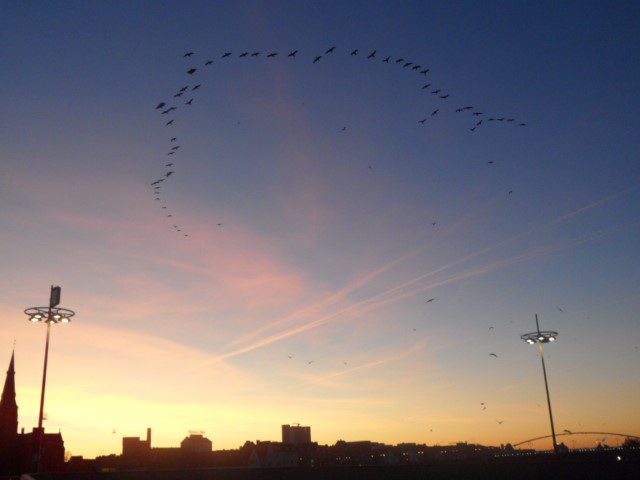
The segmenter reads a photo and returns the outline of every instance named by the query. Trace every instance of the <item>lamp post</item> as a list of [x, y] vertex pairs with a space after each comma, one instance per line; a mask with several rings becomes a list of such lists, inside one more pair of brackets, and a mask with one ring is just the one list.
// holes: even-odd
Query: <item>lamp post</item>
[[521, 339], [528, 344], [537, 344], [539, 349], [541, 360], [546, 393], [549, 414], [554, 453], [558, 454], [557, 447], [555, 430], [549, 391], [544, 355], [543, 344], [553, 342], [557, 339], [558, 333], [554, 331], [541, 331], [539, 325], [538, 317], [536, 313], [535, 316], [537, 331], [528, 333], [521, 336]]
[[30, 307], [23, 312], [29, 316], [29, 321], [36, 323], [43, 322], [47, 324], [47, 328], [43, 372], [38, 423], [38, 427], [34, 436], [34, 450], [33, 454], [36, 467], [36, 472], [40, 470], [44, 433], [42, 424], [43, 424], [44, 405], [50, 336], [51, 325], [58, 323], [69, 323], [71, 318], [76, 314], [71, 310], [58, 307], [60, 301], [61, 287], [57, 286], [51, 286], [49, 306], [45, 307]]

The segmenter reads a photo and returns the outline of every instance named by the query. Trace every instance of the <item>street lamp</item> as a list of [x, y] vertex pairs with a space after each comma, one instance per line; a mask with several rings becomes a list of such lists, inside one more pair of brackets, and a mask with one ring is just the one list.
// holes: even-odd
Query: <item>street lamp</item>
[[537, 344], [539, 349], [541, 360], [547, 400], [550, 422], [553, 444], [554, 453], [558, 454], [557, 447], [556, 438], [550, 397], [547, 377], [544, 356], [543, 344], [553, 342], [557, 339], [558, 333], [554, 331], [541, 331], [539, 325], [538, 317], [536, 313], [535, 316], [537, 331], [528, 333], [521, 336], [521, 339], [530, 345]]
[[42, 427], [43, 421], [44, 404], [49, 346], [51, 325], [58, 323], [69, 323], [71, 319], [76, 313], [68, 309], [57, 307], [60, 303], [61, 287], [57, 286], [51, 286], [50, 301], [48, 307], [30, 307], [23, 312], [28, 315], [30, 322], [37, 323], [43, 322], [47, 324], [45, 351], [42, 382], [38, 426], [34, 440], [34, 461], [36, 464], [36, 471], [39, 471], [41, 458], [43, 437], [44, 432]]

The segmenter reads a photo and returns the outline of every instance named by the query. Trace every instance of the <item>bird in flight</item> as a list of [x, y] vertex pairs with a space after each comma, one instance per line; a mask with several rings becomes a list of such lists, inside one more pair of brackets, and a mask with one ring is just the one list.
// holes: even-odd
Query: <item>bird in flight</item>
[[221, 58], [227, 58], [231, 56], [232, 52], [227, 52], [223, 54]]
[[293, 51], [288, 54], [288, 57], [295, 57], [298, 52], [298, 50], [295, 50]]
[[476, 116], [483, 115], [483, 112], [473, 112], [472, 115]]
[[419, 65], [414, 65], [411, 70], [417, 70], [421, 68], [421, 66]]
[[267, 58], [273, 58], [277, 56], [279, 54], [276, 52], [272, 52], [267, 55]]
[[170, 142], [174, 142], [178, 139], [176, 137], [172, 137], [170, 140]]
[[424, 89], [423, 90], [428, 88], [432, 85], [429, 83], [427, 84], [426, 84], [420, 89]]
[[201, 86], [201, 84], [199, 84], [195, 85], [192, 89], [192, 91], [198, 90]]
[[250, 55], [253, 57], [256, 57], [260, 55], [260, 52], [254, 52]]
[[476, 127], [481, 125], [483, 122], [482, 118], [481, 120], [480, 120], [476, 123]]
[[564, 313], [563, 309], [561, 307], [557, 306], [557, 310], [561, 312], [562, 313]]
[[190, 57], [196, 52], [191, 51], [189, 52], [187, 52], [182, 56], [186, 58], [186, 57]]
[[442, 99], [446, 99], [451, 95], [449, 94], [444, 94], [446, 95], [441, 95], [440, 98]]
[[290, 359], [291, 359], [295, 358], [291, 355], [288, 355], [289, 360]]
[[435, 298], [431, 298], [424, 303], [430, 303], [434, 302], [436, 298], [434, 297]]
[[512, 118], [509, 118], [508, 117], [507, 122], [512, 122], [516, 119]]
[[191, 68], [186, 72], [190, 75], [192, 75], [198, 70], [195, 68]]
[[188, 90], [189, 86], [188, 85], [183, 87], [179, 90], [179, 92], [183, 92], [187, 90]]
[[186, 102], [185, 101], [185, 105], [192, 105], [193, 99], [192, 97], [191, 99]]
[[171, 150], [177, 150], [181, 147], [178, 145], [173, 147], [172, 146]]
[[172, 123], [174, 123], [174, 119], [172, 119], [165, 124], [167, 126], [174, 124]]
[[388, 63], [391, 57], [389, 56], [385, 57], [382, 62], [384, 63]]
[[171, 151], [167, 153], [167, 155], [171, 155], [175, 154], [175, 151]]
[[431, 114], [431, 116], [435, 116], [439, 111], [439, 109], [434, 110]]
[[462, 112], [464, 109], [463, 108], [459, 108], [454, 111], [457, 113]]
[[162, 111], [161, 114], [167, 114], [171, 112], [171, 109], [166, 109]]
[[437, 222], [432, 222], [431, 224], [432, 226], [436, 226], [437, 224]]
[[167, 163], [166, 165], [165, 163], [165, 167], [171, 167], [175, 164], [171, 163]]
[[223, 225], [223, 223], [217, 223], [217, 227], [218, 225], [219, 227]]
[[164, 175], [167, 177], [171, 176], [174, 172], [175, 171], [169, 171]]
[[425, 69], [421, 71], [420, 72], [420, 73], [426, 76], [429, 71], [429, 69]]
[[369, 59], [374, 58], [375, 58], [375, 57], [377, 50], [372, 51], [370, 54], [369, 54], [367, 58]]
[[403, 58], [399, 58], [394, 62], [397, 64], [404, 62], [404, 59]]
[[492, 357], [498, 358], [497, 354], [494, 353], [490, 353], [489, 356], [494, 356]]
[[470, 131], [472, 131], [472, 132], [476, 130], [477, 127], [475, 126], [471, 128], [470, 127]]
[[464, 109], [462, 110], [469, 110], [473, 109], [473, 106], [466, 106], [462, 108]]
[[346, 129], [346, 126], [343, 126], [342, 131], [346, 131], [347, 127]]
[[357, 55], [358, 53], [358, 49], [356, 49], [352, 51], [350, 55], [353, 56]]
[[504, 424], [504, 420], [500, 420], [502, 421], [497, 421], [497, 422], [500, 426], [503, 422]]
[[159, 109], [163, 108], [166, 104], [165, 102], [161, 102], [156, 106], [156, 110]]
[[494, 161], [488, 161], [487, 164], [492, 165], [490, 164], [494, 164]]
[[240, 54], [239, 57], [239, 58], [243, 58], [249, 55], [249, 52], [244, 52]]
[[322, 55], [319, 55], [315, 57], [312, 63], [316, 63], [319, 62], [322, 57]]
[[205, 64], [205, 66], [211, 65], [213, 62], [212, 60], [208, 60]]
[[431, 92], [431, 93], [435, 95], [438, 95], [441, 91], [441, 89], [438, 89]]
[[491, 326], [490, 325], [489, 330], [493, 330], [494, 328], [495, 327]]
[[167, 209], [167, 207], [166, 206], [162, 206], [162, 209]]
[[513, 192], [513, 190], [509, 190], [508, 193], [508, 195], [511, 195]]
[[325, 54], [333, 53], [334, 52], [336, 47], [334, 46], [331, 47], [325, 51]]
[[417, 122], [420, 123], [424, 125], [427, 119], [428, 118], [425, 118]]
[[412, 62], [406, 62], [403, 66], [403, 68], [406, 68], [413, 64]]
[[527, 125], [524, 123], [520, 123], [519, 126], [524, 127]]
[[177, 93], [172, 97], [177, 98], [183, 95], [183, 92], [179, 92]]
[[310, 361], [308, 361], [307, 364], [309, 365], [315, 362], [312, 360]]

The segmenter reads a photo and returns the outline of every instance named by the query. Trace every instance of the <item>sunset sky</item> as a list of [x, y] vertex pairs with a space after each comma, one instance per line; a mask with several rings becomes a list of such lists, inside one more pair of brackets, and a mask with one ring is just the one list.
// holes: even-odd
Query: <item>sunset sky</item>
[[[640, 433], [640, 134], [639, 5], [625, 2], [343, 2], [0, 2], [0, 253], [0, 367], [3, 383], [15, 339], [19, 425], [30, 431], [37, 419], [46, 326], [28, 323], [23, 309], [47, 303], [50, 285], [62, 285], [62, 305], [78, 312], [72, 323], [53, 327], [45, 410], [47, 431], [62, 431], [68, 451], [87, 456], [121, 452], [121, 436], [141, 436], [152, 426], [154, 446], [177, 446], [190, 430], [205, 431], [216, 449], [237, 447], [247, 440], [279, 440], [281, 423], [311, 424], [313, 441], [333, 444], [337, 439], [438, 444], [465, 441], [496, 445], [548, 434], [549, 429], [539, 357], [518, 336], [535, 329], [534, 314], [560, 337], [545, 350], [557, 430]], [[203, 84], [189, 108], [180, 97], [176, 114], [162, 115], [154, 107], [162, 100], [174, 105], [173, 94], [183, 85]], [[162, 185], [162, 202], [154, 201], [150, 182], [163, 175], [168, 160], [176, 173]], [[485, 113], [485, 125], [471, 133], [476, 117], [453, 110], [467, 104]], [[394, 63], [400, 57], [431, 69], [426, 77]], [[513, 117], [527, 125], [487, 123], [489, 115]], [[451, 95], [446, 101], [420, 88], [427, 82]], [[569, 439], [567, 444], [593, 446], [597, 436]], [[168, 158], [169, 137], [178, 137], [179, 152]], [[335, 44], [337, 50], [314, 65], [313, 58]], [[262, 51], [259, 58], [237, 58], [242, 51]], [[189, 238], [173, 231], [177, 222]]]

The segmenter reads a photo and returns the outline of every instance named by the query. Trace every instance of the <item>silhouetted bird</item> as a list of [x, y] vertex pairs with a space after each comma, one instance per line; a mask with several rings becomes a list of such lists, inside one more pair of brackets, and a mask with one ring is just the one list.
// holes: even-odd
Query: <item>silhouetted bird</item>
[[160, 113], [163, 114], [167, 114], [171, 112], [171, 109], [167, 109], [165, 110], [164, 110]]
[[178, 139], [176, 137], [171, 137], [170, 142], [174, 142]]
[[177, 150], [181, 147], [179, 145], [177, 146], [175, 146], [170, 149], [172, 150]]
[[431, 92], [431, 93], [435, 95], [438, 95], [441, 91], [441, 89], [438, 89]]
[[168, 214], [167, 217], [167, 218], [171, 218], [172, 216], [172, 214]]
[[176, 98], [177, 98], [183, 95], [185, 93], [181, 92], [176, 93], [173, 97]]
[[459, 108], [455, 110], [456, 113], [461, 112], [465, 109], [462, 108]]
[[435, 298], [431, 298], [424, 303], [430, 303], [434, 302], [436, 298], [434, 297]]
[[231, 56], [232, 52], [227, 52], [223, 54], [221, 58], [227, 58]]
[[451, 95], [449, 94], [444, 94], [446, 95], [441, 95], [440, 98], [442, 99], [446, 99]]
[[496, 119], [501, 122], [505, 120], [505, 119], [504, 117], [500, 117]]
[[385, 63], [389, 63], [389, 61], [391, 57], [389, 56], [385, 57], [382, 62]]
[[239, 57], [239, 58], [243, 58], [249, 55], [249, 52], [244, 52], [240, 54]]
[[404, 59], [402, 58], [398, 58], [395, 62], [396, 64], [404, 62]]
[[481, 120], [480, 120], [476, 123], [476, 127], [481, 125], [483, 122], [482, 118]]
[[377, 50], [372, 51], [367, 57], [368, 59], [375, 58], [375, 53], [376, 55]]
[[160, 109], [164, 107], [167, 104], [164, 102], [160, 102], [156, 107], [156, 109]]
[[413, 64], [412, 62], [406, 62], [403, 66], [403, 68], [406, 68]]
[[500, 426], [503, 422], [504, 424], [504, 420], [500, 420], [502, 421], [497, 421], [497, 422]]
[[313, 363], [314, 363], [313, 359], [312, 361], [308, 361], [307, 364], [309, 365]]
[[507, 122], [512, 122], [516, 119], [512, 118], [509, 118], [508, 117]]
[[342, 129], [342, 131], [347, 131], [345, 130], [347, 129], [345, 125]]
[[218, 225], [219, 227], [224, 225], [222, 224], [224, 223], [217, 223], [217, 227]]
[[508, 193], [508, 195], [511, 195], [513, 192], [513, 190], [509, 190]]
[[336, 47], [334, 46], [331, 47], [325, 51], [325, 54], [333, 53], [334, 52]]
[[256, 57], [260, 55], [260, 52], [253, 52], [251, 55], [251, 57]]
[[490, 164], [494, 164], [494, 161], [488, 161], [487, 164], [492, 165]]
[[188, 85], [183, 87], [179, 90], [179, 92], [183, 92], [187, 90], [188, 90], [189, 86]]
[[167, 163], [166, 165], [165, 163], [165, 167], [171, 167], [175, 164], [171, 163]]
[[429, 83], [421, 87], [422, 90], [423, 88], [423, 90], [428, 88], [432, 85]]
[[167, 177], [171, 176], [174, 172], [175, 171], [169, 171], [164, 175]]
[[276, 52], [272, 52], [267, 55], [267, 58], [273, 58], [277, 56], [279, 54]]
[[495, 120], [495, 118], [492, 117], [487, 120], [490, 122], [496, 121]]
[[192, 91], [198, 90], [201, 86], [201, 84], [199, 84], [195, 85], [192, 89]]
[[557, 305], [557, 310], [561, 312], [562, 313], [564, 313], [563, 309], [558, 306]]
[[420, 73], [426, 76], [429, 71], [429, 69], [425, 69], [421, 71], [420, 72]]
[[436, 226], [437, 224], [437, 222], [432, 222], [431, 224], [432, 226]]
[[490, 353], [489, 356], [494, 356], [492, 357], [498, 358], [497, 354], [494, 353]]
[[492, 327], [491, 325], [489, 328], [489, 331], [494, 329], [493, 325]]
[[462, 109], [465, 110], [469, 110], [473, 109], [473, 106], [466, 106]]
[[291, 355], [288, 355], [289, 360], [290, 359], [291, 359], [295, 358]]
[[189, 51], [191, 52], [187, 52], [182, 56], [185, 57], [190, 57], [196, 52]]
[[298, 52], [298, 50], [295, 50], [293, 51], [288, 54], [288, 57], [295, 57]]
[[470, 127], [470, 131], [472, 131], [472, 132], [476, 130], [477, 127], [475, 126], [471, 128]]
[[191, 99], [186, 102], [185, 101], [185, 105], [192, 105], [193, 99], [192, 97]]
[[198, 70], [195, 68], [191, 68], [186, 72], [190, 75], [192, 75]]
[[439, 109], [434, 110], [431, 114], [431, 116], [435, 116], [439, 111]]
[[358, 49], [356, 49], [351, 52], [351, 56], [354, 56], [358, 54]]
[[419, 65], [414, 65], [411, 70], [418, 70], [421, 66]]
[[476, 116], [483, 115], [483, 112], [473, 112], [472, 115]]
[[524, 127], [527, 125], [524, 123], [520, 123], [519, 126]]
[[166, 154], [168, 155], [172, 155], [176, 153], [173, 151], [170, 152]]
[[213, 62], [212, 60], [208, 60], [205, 64], [205, 66], [211, 65]]
[[322, 57], [322, 55], [319, 55], [315, 57], [312, 63], [316, 63], [319, 62]]
[[417, 122], [420, 123], [424, 125], [427, 119], [428, 118], [425, 118]]
[[172, 119], [165, 124], [167, 126], [174, 124], [172, 123], [174, 123], [174, 119]]

